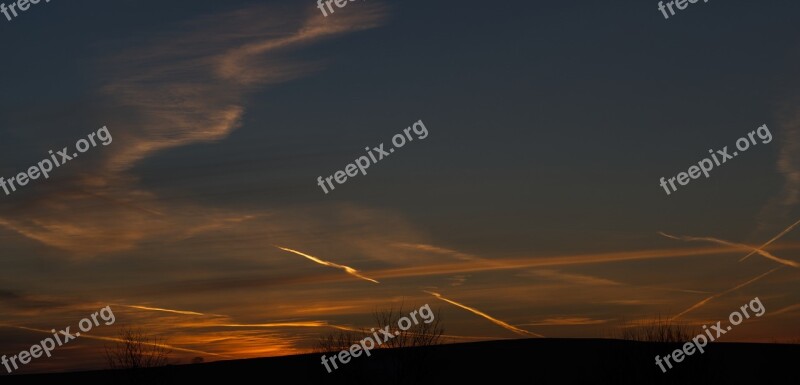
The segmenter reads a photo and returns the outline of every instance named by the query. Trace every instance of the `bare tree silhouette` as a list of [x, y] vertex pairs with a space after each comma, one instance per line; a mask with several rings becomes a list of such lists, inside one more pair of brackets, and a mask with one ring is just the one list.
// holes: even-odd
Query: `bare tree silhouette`
[[361, 339], [362, 339], [369, 334], [365, 331], [344, 331], [340, 330], [340, 331], [329, 333], [319, 338], [318, 342], [314, 349], [314, 352], [321, 353], [336, 352], [349, 349], [354, 344], [358, 344]]
[[110, 346], [106, 345], [105, 350], [108, 366], [113, 369], [138, 369], [165, 366], [168, 362], [168, 357], [172, 350], [165, 345], [166, 340], [156, 337], [149, 337], [142, 329], [124, 328], [120, 330], [118, 337], [119, 341]]
[[698, 334], [695, 329], [683, 323], [673, 321], [669, 319], [664, 319], [659, 316], [656, 318], [648, 321], [644, 321], [633, 323], [624, 323], [617, 333], [617, 337], [621, 339], [634, 341], [649, 342], [682, 343], [687, 341]]
[[444, 329], [439, 311], [432, 312], [433, 317], [426, 323], [419, 315], [416, 323], [409, 321], [410, 325], [406, 330], [401, 330], [397, 325], [404, 316], [408, 320], [408, 314], [401, 303], [399, 308], [382, 309], [373, 311], [373, 318], [378, 327], [351, 331], [338, 331], [327, 334], [320, 338], [314, 350], [319, 353], [332, 353], [346, 350], [366, 337], [372, 338], [379, 329], [389, 328], [393, 338], [383, 338], [380, 344], [375, 343], [375, 349], [387, 349], [398, 348], [394, 351], [377, 357], [361, 360], [356, 363], [351, 363], [348, 367], [358, 366], [359, 370], [354, 373], [354, 383], [372, 384], [376, 376], [382, 377], [382, 382], [388, 384], [417, 383], [435, 369], [432, 358], [435, 353], [426, 348], [443, 342]]
[[441, 343], [442, 337], [444, 330], [438, 310], [434, 315], [433, 320], [429, 323], [421, 322], [414, 324], [407, 330], [402, 330], [397, 327], [399, 320], [407, 314], [401, 305], [396, 311], [393, 307], [389, 309], [380, 310], [373, 313], [374, 318], [381, 330], [389, 325], [390, 330], [394, 330], [399, 333], [393, 338], [388, 340], [381, 348], [392, 348], [415, 347], [436, 345]]

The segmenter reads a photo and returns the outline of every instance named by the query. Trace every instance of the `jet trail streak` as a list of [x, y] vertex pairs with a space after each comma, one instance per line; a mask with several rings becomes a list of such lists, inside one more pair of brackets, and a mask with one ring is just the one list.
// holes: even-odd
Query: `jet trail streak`
[[116, 306], [120, 306], [137, 309], [141, 310], [158, 311], [178, 314], [187, 315], [194, 315], [203, 316], [207, 314], [197, 312], [189, 311], [176, 310], [160, 308], [143, 306], [133, 305], [114, 305]]
[[379, 283], [378, 281], [364, 276], [360, 274], [357, 270], [350, 267], [326, 261], [320, 259], [304, 253], [291, 249], [278, 246], [274, 246], [285, 251], [293, 253], [302, 256], [315, 262], [319, 264], [336, 268], [341, 269], [350, 274], [356, 277], [375, 283]]
[[[706, 241], [723, 245], [737, 247], [745, 249], [752, 250], [751, 254], [753, 253], [757, 253], [766, 258], [785, 265], [796, 268], [800, 268], [800, 264], [794, 261], [780, 258], [762, 249], [764, 246], [760, 248], [755, 248], [751, 246], [727, 241], [710, 237], [698, 237], [684, 236], [680, 237], [667, 234], [663, 232], [659, 232], [660, 235], [673, 239], [688, 241]], [[743, 261], [746, 257], [739, 260]]]
[[783, 267], [777, 267], [762, 274], [754, 278], [736, 286], [732, 288], [717, 294], [711, 296], [699, 302], [688, 309], [671, 318], [670, 320], [673, 321], [686, 314], [704, 305], [710, 301], [714, 299], [739, 289], [759, 280], [777, 270], [781, 269]]
[[471, 312], [475, 314], [485, 318], [494, 323], [502, 327], [521, 335], [531, 336], [544, 338], [544, 336], [521, 329], [502, 321], [492, 317], [487, 314], [475, 309], [443, 297], [438, 293], [428, 291], [424, 291], [444, 301]]
[[[759, 247], [758, 249], [762, 249], [765, 247], [769, 245], [790, 231], [799, 224], [800, 224], [800, 220], [799, 220], [793, 224], [771, 239], [764, 244]], [[746, 259], [752, 255], [755, 251], [755, 250], [750, 253], [741, 259], [740, 261], [742, 261]]]

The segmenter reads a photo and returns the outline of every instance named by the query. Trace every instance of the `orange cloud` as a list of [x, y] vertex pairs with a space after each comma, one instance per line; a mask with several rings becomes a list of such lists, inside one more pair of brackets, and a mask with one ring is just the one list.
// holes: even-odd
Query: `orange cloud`
[[527, 326], [569, 326], [592, 325], [607, 323], [610, 320], [604, 320], [594, 319], [583, 317], [557, 317], [553, 318], [548, 318], [538, 321], [530, 323], [522, 324], [520, 325]]
[[287, 81], [310, 74], [324, 67], [320, 62], [297, 59], [290, 55], [292, 51], [344, 34], [376, 27], [382, 23], [388, 10], [380, 4], [368, 4], [359, 12], [326, 20], [313, 13], [303, 14], [272, 6], [250, 6], [224, 14], [202, 17], [177, 26], [185, 32], [162, 31], [139, 49], [130, 49], [109, 60], [116, 72], [107, 76], [112, 80], [101, 89], [114, 111], [125, 110], [124, 117], [114, 116], [115, 122], [107, 127], [115, 140], [105, 151], [97, 155], [98, 162], [84, 164], [82, 174], [70, 179], [51, 181], [49, 189], [43, 188], [41, 197], [26, 196], [18, 207], [5, 210], [0, 219], [0, 225], [46, 245], [71, 252], [71, 256], [88, 257], [131, 249], [145, 241], [168, 235], [179, 239], [194, 228], [211, 229], [228, 219], [229, 215], [216, 213], [196, 221], [203, 208], [178, 204], [163, 205], [156, 195], [139, 187], [138, 180], [129, 172], [137, 163], [157, 152], [192, 144], [223, 140], [240, 126], [248, 94], [257, 88]]

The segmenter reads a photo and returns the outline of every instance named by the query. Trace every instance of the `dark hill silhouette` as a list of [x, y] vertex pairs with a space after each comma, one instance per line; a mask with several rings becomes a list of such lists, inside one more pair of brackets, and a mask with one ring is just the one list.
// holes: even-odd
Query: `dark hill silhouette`
[[72, 373], [3, 376], [0, 380], [1, 384], [128, 384], [136, 382], [146, 384], [236, 383], [243, 382], [270, 384], [420, 384], [491, 383], [496, 384], [633, 384], [638, 385], [661, 384], [800, 384], [800, 372], [794, 364], [800, 356], [800, 345], [727, 343], [710, 344], [703, 355], [696, 354], [686, 358], [665, 374], [655, 365], [655, 354], [663, 356], [680, 346], [672, 344], [601, 339], [526, 339], [455, 344], [415, 348], [376, 350], [370, 358], [362, 355], [330, 374], [322, 366], [319, 354], [226, 361], [145, 369], [135, 379], [128, 373], [110, 370]]

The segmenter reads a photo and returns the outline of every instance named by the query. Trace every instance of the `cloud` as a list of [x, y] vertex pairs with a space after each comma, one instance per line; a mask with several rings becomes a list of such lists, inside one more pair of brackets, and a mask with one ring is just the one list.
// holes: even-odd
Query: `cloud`
[[795, 304], [777, 310], [769, 313], [770, 316], [780, 315], [781, 314], [793, 312], [800, 310], [800, 304]]
[[407, 249], [449, 256], [457, 259], [470, 261], [479, 260], [485, 260], [482, 258], [469, 254], [463, 253], [458, 251], [426, 244], [402, 243], [396, 243], [391, 246]]
[[375, 3], [338, 18], [321, 18], [316, 14], [299, 14], [268, 6], [254, 6], [211, 17], [204, 17], [187, 23], [180, 29], [194, 32], [175, 35], [165, 41], [162, 37], [145, 49], [124, 53], [111, 62], [122, 72], [119, 79], [107, 85], [103, 91], [118, 102], [120, 107], [135, 111], [136, 119], [122, 127], [125, 145], [115, 150], [107, 166], [113, 170], [125, 170], [152, 153], [166, 149], [201, 142], [217, 141], [224, 138], [237, 128], [245, 110], [243, 100], [256, 88], [285, 82], [306, 76], [323, 68], [322, 63], [292, 58], [292, 53], [307, 46], [338, 36], [379, 26], [386, 16], [386, 8]]
[[57, 308], [66, 306], [70, 306], [62, 302], [47, 298], [24, 294], [19, 292], [5, 289], [0, 289], [0, 304], [21, 311], [34, 310], [44, 308]]
[[[185, 348], [161, 343], [143, 342], [146, 345], [150, 345], [164, 348], [181, 352], [185, 352], [198, 354], [202, 354], [220, 357], [226, 357], [230, 358], [231, 356], [193, 349]], [[94, 335], [83, 333], [77, 338], [113, 342], [126, 343], [125, 340], [119, 338]], [[2, 326], [47, 334], [52, 335], [51, 331], [21, 326], [8, 325], [0, 324]]]
[[778, 158], [776, 164], [776, 171], [784, 176], [784, 184], [778, 193], [764, 205], [758, 215], [758, 225], [755, 233], [759, 234], [777, 227], [777, 223], [785, 222], [787, 217], [800, 201], [800, 110], [796, 107], [800, 99], [796, 97], [784, 104], [783, 111], [778, 118], [778, 131], [774, 136], [779, 143]]
[[311, 59], [296, 59], [294, 54], [305, 47], [350, 33], [380, 26], [387, 15], [387, 8], [379, 4], [365, 4], [359, 11], [322, 19], [318, 14], [262, 5], [245, 7], [228, 13], [202, 17], [161, 30], [158, 34], [137, 42], [139, 48], [128, 49], [106, 60], [103, 67], [110, 80], [100, 91], [109, 105], [113, 121], [106, 123], [114, 142], [97, 154], [98, 162], [81, 164], [80, 172], [67, 180], [54, 180], [37, 195], [30, 189], [17, 206], [5, 209], [0, 219], [0, 225], [28, 238], [71, 253], [72, 257], [88, 257], [132, 249], [142, 242], [156, 238], [182, 238], [201, 231], [230, 225], [231, 215], [186, 203], [163, 204], [157, 195], [138, 186], [138, 180], [130, 171], [138, 163], [157, 152], [192, 144], [222, 140], [239, 127], [246, 111], [245, 102], [250, 93], [260, 88], [306, 76], [325, 67], [323, 62]]
[[605, 324], [611, 320], [606, 320], [594, 319], [583, 317], [554, 317], [552, 318], [547, 318], [539, 321], [535, 321], [531, 323], [521, 324], [521, 326], [574, 326]]
[[468, 275], [454, 275], [454, 276], [446, 278], [446, 279], [451, 282], [449, 286], [455, 287], [463, 285], [470, 276]]
[[531, 276], [566, 282], [573, 284], [587, 286], [617, 286], [622, 285], [622, 283], [607, 279], [585, 275], [568, 273], [563, 273], [556, 270], [542, 269], [544, 270], [532, 270], [524, 274], [524, 276]]

